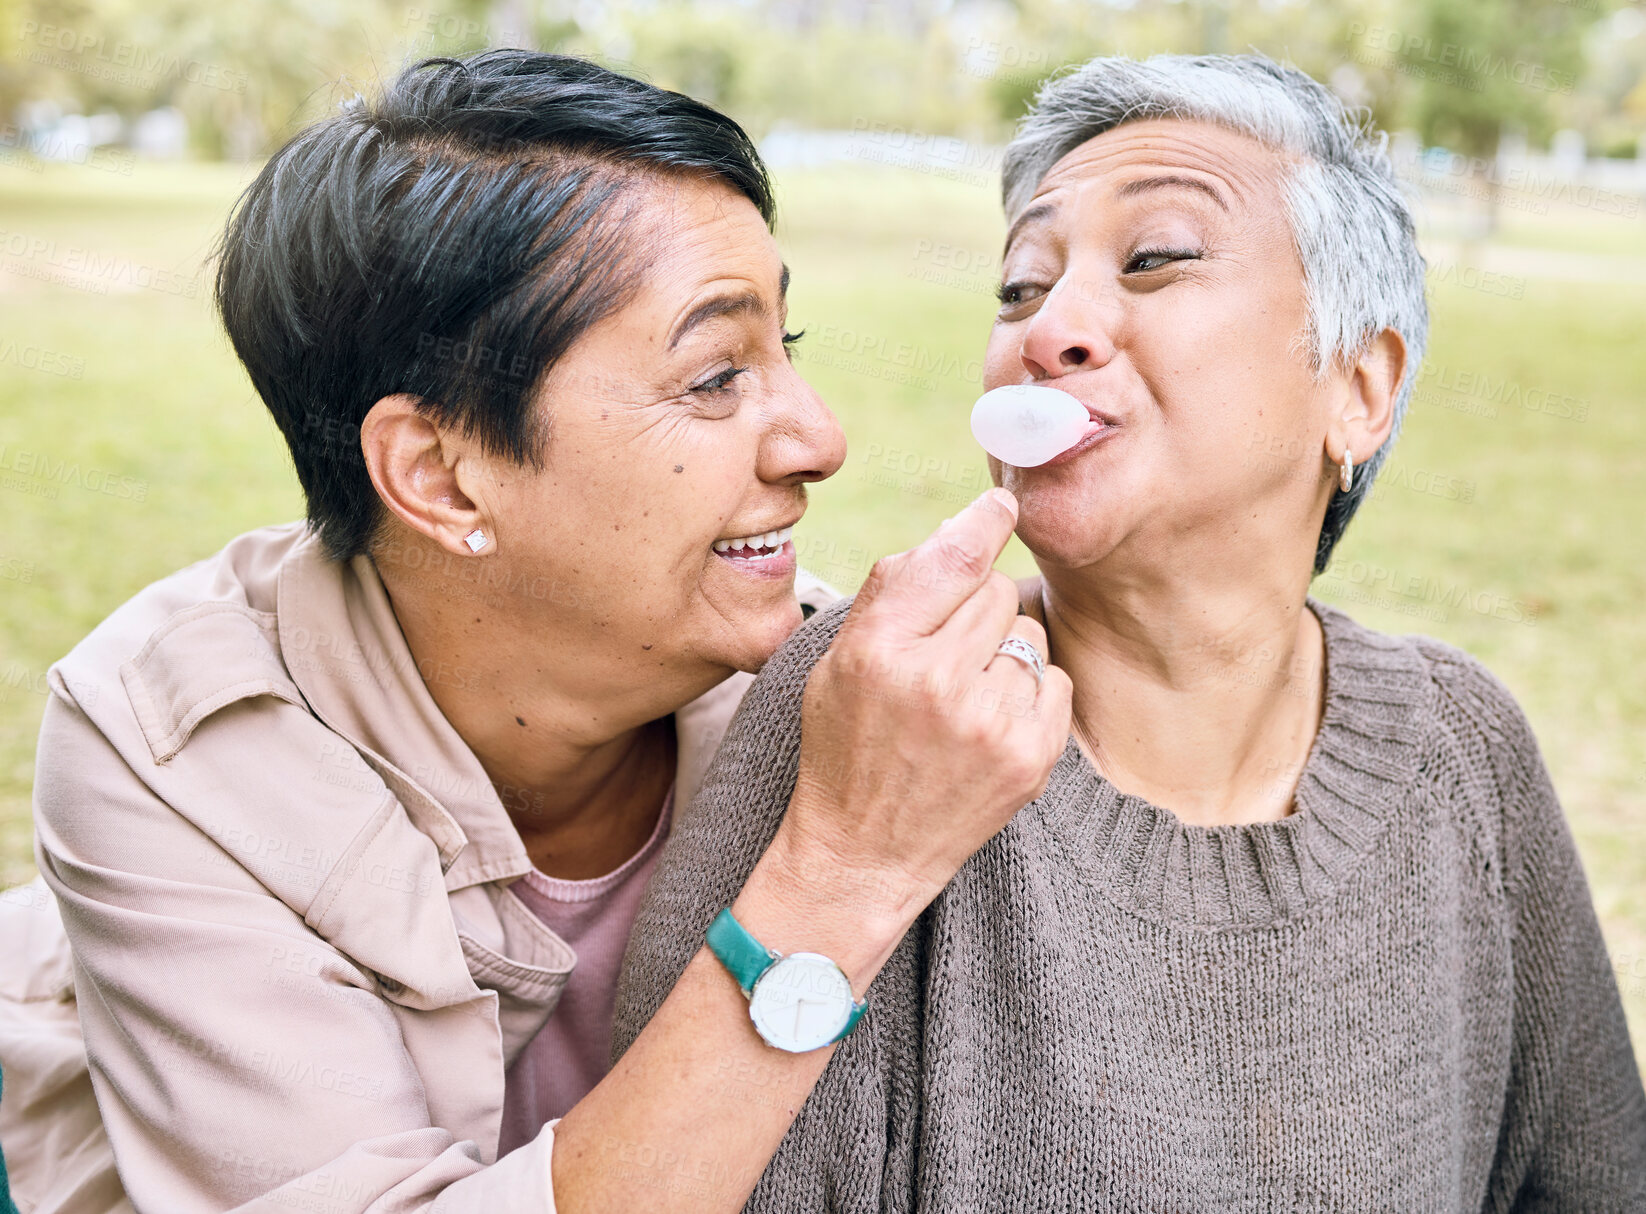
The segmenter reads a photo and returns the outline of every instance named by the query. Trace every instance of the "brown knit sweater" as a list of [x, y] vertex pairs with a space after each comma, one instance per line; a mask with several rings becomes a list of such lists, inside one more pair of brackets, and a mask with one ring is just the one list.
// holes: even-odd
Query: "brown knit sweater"
[[[1311, 597], [1326, 636], [1326, 711], [1287, 819], [1241, 827], [1195, 828], [1100, 778], [1071, 739], [1044, 792], [972, 859], [906, 937], [870, 990], [870, 1012], [841, 1047], [746, 1206], [755, 1212], [1236, 1211], [1646, 1211], [1646, 1100], [1581, 865], [1527, 721], [1506, 689], [1469, 655], [1428, 637], [1379, 635]], [[668, 845], [628, 950], [613, 1047], [620, 1054], [667, 994], [718, 909], [730, 903], [777, 827], [796, 777], [803, 683], [850, 607], [847, 600], [819, 614], [776, 654], [747, 696], [700, 793]]]

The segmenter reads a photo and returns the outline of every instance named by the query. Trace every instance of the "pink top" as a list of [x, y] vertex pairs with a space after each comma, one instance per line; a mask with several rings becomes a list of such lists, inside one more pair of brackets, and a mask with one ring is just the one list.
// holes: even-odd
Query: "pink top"
[[499, 1157], [534, 1139], [545, 1124], [563, 1116], [608, 1073], [616, 985], [627, 940], [647, 884], [669, 830], [674, 791], [671, 785], [651, 836], [637, 853], [608, 875], [588, 880], [552, 879], [534, 868], [509, 886], [525, 906], [568, 943], [578, 958], [554, 1012], [506, 1071]]

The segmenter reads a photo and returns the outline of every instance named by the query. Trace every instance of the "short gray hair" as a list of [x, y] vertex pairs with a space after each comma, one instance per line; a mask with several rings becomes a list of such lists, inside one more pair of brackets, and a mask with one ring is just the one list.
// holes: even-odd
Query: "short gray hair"
[[1367, 494], [1401, 427], [1424, 353], [1428, 326], [1423, 259], [1417, 247], [1414, 219], [1387, 152], [1387, 135], [1374, 130], [1364, 112], [1350, 109], [1323, 85], [1296, 69], [1252, 53], [1235, 56], [1158, 55], [1142, 61], [1121, 57], [1097, 58], [1044, 84], [1004, 154], [1003, 193], [1008, 222], [1016, 217], [1053, 164], [1090, 138], [1128, 122], [1160, 118], [1210, 122], [1246, 135], [1295, 160], [1285, 185], [1289, 220], [1303, 270], [1308, 319], [1299, 339], [1318, 378], [1334, 365], [1354, 362], [1383, 329], [1394, 329], [1405, 342], [1407, 354], [1389, 439], [1358, 469], [1350, 492], [1334, 491], [1318, 541], [1314, 572], [1323, 572], [1335, 544]]

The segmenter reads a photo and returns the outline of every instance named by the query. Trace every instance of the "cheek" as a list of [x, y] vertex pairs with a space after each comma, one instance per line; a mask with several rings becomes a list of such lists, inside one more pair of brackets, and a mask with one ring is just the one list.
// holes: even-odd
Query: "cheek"
[[1170, 428], [1210, 458], [1226, 458], [1259, 431], [1280, 430], [1294, 434], [1308, 405], [1310, 377], [1294, 342], [1297, 325], [1260, 290], [1222, 288], [1174, 300], [1157, 316], [1139, 308], [1127, 346]]
[[717, 420], [691, 418], [660, 424], [626, 445], [620, 482], [611, 487], [615, 510], [624, 517], [624, 536], [634, 535], [627, 567], [642, 569], [661, 583], [678, 580], [682, 594], [689, 594], [712, 553], [712, 545], [736, 519], [754, 481], [756, 445], [736, 418]]
[[996, 323], [991, 329], [985, 348], [982, 389], [989, 390], [1003, 385], [1021, 382], [1024, 377], [1024, 369], [1018, 354], [1021, 347], [1021, 325], [1013, 326]]

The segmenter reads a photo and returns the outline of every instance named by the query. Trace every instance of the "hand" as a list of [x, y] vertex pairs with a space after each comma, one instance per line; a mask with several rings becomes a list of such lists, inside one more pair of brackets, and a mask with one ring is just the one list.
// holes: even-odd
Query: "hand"
[[1018, 612], [1020, 597], [1015, 582], [991, 568], [1012, 533], [1017, 517], [1015, 498], [998, 487], [985, 493], [916, 548], [878, 561], [860, 590], [830, 649], [810, 673], [802, 705], [802, 746], [797, 783], [782, 830], [791, 854], [805, 855], [809, 884], [831, 879], [846, 897], [876, 899], [910, 923], [973, 853], [1043, 790], [1069, 734], [1072, 685], [1063, 670], [1049, 666], [1038, 690], [1033, 672], [1019, 660], [995, 652], [1005, 636], [1022, 637], [1046, 655], [1043, 626]]

